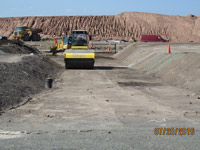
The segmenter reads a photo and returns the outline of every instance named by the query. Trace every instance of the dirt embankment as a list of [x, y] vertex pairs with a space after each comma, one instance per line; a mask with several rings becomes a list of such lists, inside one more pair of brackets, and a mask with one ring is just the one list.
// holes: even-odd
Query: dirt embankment
[[54, 79], [60, 70], [60, 68], [58, 67], [48, 59], [42, 56], [38, 50], [34, 48], [28, 46], [21, 42], [9, 41], [0, 41], [0, 51], [1, 49], [0, 59], [0, 111], [13, 107], [25, 100], [30, 96], [39, 92], [45, 88], [45, 80], [49, 75]]
[[122, 13], [118, 15], [112, 16], [75, 16], [41, 17], [27, 17], [5, 18], [0, 18], [0, 35], [10, 36], [17, 26], [23, 26], [21, 25], [29, 26], [33, 28], [40, 28], [43, 30], [42, 37], [47, 38], [45, 37], [51, 38], [54, 33], [58, 36], [61, 36], [63, 32], [69, 34], [72, 30], [79, 29], [84, 29], [88, 30], [90, 35], [93, 35], [93, 40], [102, 40], [113, 39], [120, 40], [124, 39], [129, 40], [131, 37], [138, 41], [141, 34], [162, 34], [166, 38], [167, 38], [171, 41], [177, 42], [200, 41], [200, 18], [192, 15], [188, 15], [187, 17], [181, 16], [173, 16], [154, 14], [148, 13], [126, 12], [128, 13]]
[[23, 58], [21, 62], [17, 63], [0, 63], [1, 76], [0, 79], [0, 110], [3, 109], [13, 106], [17, 104], [22, 101], [26, 97], [39, 92], [43, 89], [44, 89], [45, 83], [45, 78], [49, 75], [53, 77], [56, 77], [56, 75], [59, 69], [57, 68], [51, 63], [46, 59], [38, 56], [28, 56]]
[[145, 74], [149, 74], [154, 76], [171, 85], [179, 86], [179, 87], [188, 89], [194, 92], [199, 94], [199, 88], [200, 82], [199, 78], [200, 74], [200, 67], [199, 63], [200, 59], [200, 52], [199, 54], [200, 44], [198, 43], [188, 43], [182, 44], [175, 43], [171, 44], [171, 49], [172, 53], [168, 55], [167, 51], [168, 45], [165, 43], [136, 43], [130, 45], [126, 48], [114, 56], [119, 61], [124, 65], [140, 71]]
[[7, 40], [5, 41], [0, 41], [0, 51], [1, 53], [16, 54], [31, 54], [29, 53], [37, 54], [41, 54], [41, 52], [35, 48], [31, 47], [28, 46], [23, 43], [24, 42], [18, 41]]

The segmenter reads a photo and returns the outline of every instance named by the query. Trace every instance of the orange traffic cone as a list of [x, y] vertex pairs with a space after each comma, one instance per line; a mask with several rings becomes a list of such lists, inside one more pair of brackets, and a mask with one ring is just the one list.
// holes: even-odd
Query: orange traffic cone
[[171, 52], [170, 44], [168, 45], [168, 49], [167, 53], [170, 54]]

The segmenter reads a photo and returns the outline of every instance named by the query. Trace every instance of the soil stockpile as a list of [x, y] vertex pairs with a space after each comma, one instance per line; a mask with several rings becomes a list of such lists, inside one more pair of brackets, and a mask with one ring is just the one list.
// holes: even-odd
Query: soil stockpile
[[93, 36], [93, 40], [106, 40], [110, 39], [121, 40], [129, 40], [132, 38], [135, 40], [139, 40], [141, 34], [162, 34], [163, 36], [171, 41], [178, 42], [184, 42], [193, 41], [200, 42], [200, 17], [192, 15], [184, 16], [173, 16], [154, 14], [148, 13], [126, 12], [128, 13], [122, 13], [118, 15], [108, 16], [75, 16], [41, 17], [27, 17], [5, 18], [0, 18], [0, 35], [8, 36], [10, 37], [12, 33], [16, 28], [18, 26], [29, 26], [33, 28], [40, 28], [44, 31], [41, 36], [44, 38], [52, 38], [54, 32], [58, 37], [62, 35], [63, 32], [69, 34], [72, 30], [79, 29], [84, 29], [89, 31], [89, 34]]
[[60, 69], [53, 63], [48, 59], [42, 56], [40, 51], [35, 48], [26, 45], [22, 42], [18, 41], [11, 41], [0, 41], [0, 111], [4, 110], [4, 109], [13, 107], [14, 106], [27, 99], [31, 95], [40, 92], [45, 86], [45, 79], [49, 76], [55, 78]]
[[56, 76], [59, 69], [50, 61], [46, 58], [44, 58], [40, 56], [34, 55], [36, 56], [27, 56], [23, 57], [21, 62], [15, 63], [0, 63], [0, 71], [1, 69], [0, 76], [0, 110], [14, 106], [19, 103], [25, 98], [26, 98], [32, 94], [38, 93], [39, 92], [43, 89], [45, 88], [45, 79], [49, 76], [54, 77]]
[[36, 54], [40, 54], [41, 52], [35, 48], [25, 45], [24, 43], [20, 41], [15, 41], [7, 40], [5, 41], [0, 41], [0, 52], [2, 53], [17, 54], [29, 54], [31, 53]]

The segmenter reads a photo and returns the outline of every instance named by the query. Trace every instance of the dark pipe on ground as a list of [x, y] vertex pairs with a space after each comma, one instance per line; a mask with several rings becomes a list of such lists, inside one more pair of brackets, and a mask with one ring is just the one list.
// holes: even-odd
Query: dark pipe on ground
[[52, 88], [53, 84], [53, 79], [51, 78], [46, 78], [45, 83], [45, 88], [50, 89], [48, 88]]

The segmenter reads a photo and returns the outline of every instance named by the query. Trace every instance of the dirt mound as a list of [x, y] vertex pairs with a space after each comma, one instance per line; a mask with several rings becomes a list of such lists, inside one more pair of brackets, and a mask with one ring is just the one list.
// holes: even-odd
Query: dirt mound
[[47, 76], [49, 76], [56, 77], [56, 76], [60, 69], [56, 67], [53, 63], [46, 58], [41, 57], [36, 55], [34, 56], [29, 56], [23, 57], [21, 62], [15, 63], [0, 63], [0, 68], [1, 72], [0, 75], [0, 110], [4, 110], [5, 109], [14, 106], [20, 102], [26, 97], [39, 92], [45, 87], [45, 80]]
[[163, 38], [167, 38], [171, 41], [181, 42], [186, 41], [200, 41], [200, 18], [190, 14], [186, 17], [182, 16], [173, 16], [145, 13], [131, 12], [127, 12], [114, 16], [69, 16], [47, 17], [27, 17], [5, 18], [0, 18], [0, 35], [10, 36], [17, 26], [23, 26], [21, 25], [29, 26], [33, 28], [40, 28], [43, 30], [42, 37], [45, 38], [52, 38], [54, 32], [57, 36], [61, 36], [63, 32], [69, 34], [72, 30], [79, 29], [84, 29], [88, 30], [90, 35], [93, 35], [93, 40], [104, 40], [113, 39], [120, 40], [124, 39], [127, 40], [131, 39], [138, 40], [141, 34], [161, 34], [165, 37]]
[[160, 34], [165, 38], [169, 39], [171, 41], [181, 42], [188, 41], [200, 41], [200, 34], [199, 30], [200, 18], [193, 15], [188, 15], [187, 17], [179, 16], [172, 16], [155, 14], [145, 13], [122, 13], [122, 14], [115, 16], [120, 19], [118, 20], [122, 20], [126, 23], [124, 25], [127, 31], [128, 32], [132, 33], [134, 38], [138, 39], [138, 37], [142, 34]]
[[8, 40], [4, 41], [0, 41], [0, 49], [1, 53], [19, 54], [29, 54], [31, 53], [36, 54], [40, 54], [39, 50], [36, 50], [38, 49], [25, 45], [23, 42], [19, 41], [15, 41]]

